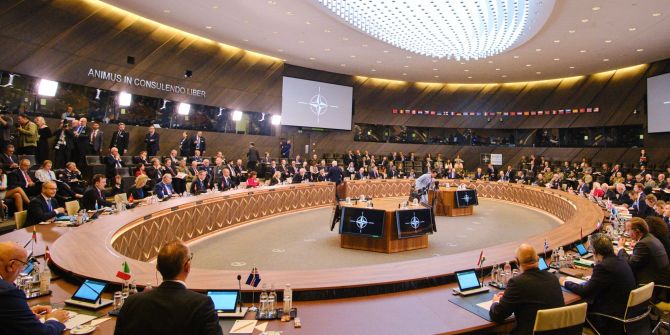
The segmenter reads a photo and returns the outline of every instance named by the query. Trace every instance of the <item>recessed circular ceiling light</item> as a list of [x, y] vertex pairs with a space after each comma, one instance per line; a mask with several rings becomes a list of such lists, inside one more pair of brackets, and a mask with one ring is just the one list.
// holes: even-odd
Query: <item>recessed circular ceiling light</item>
[[408, 74], [406, 73], [402, 73], [403, 76], [406, 76]]
[[601, 7], [595, 6], [597, 7], [592, 7], [592, 9], [593, 11], [597, 11], [601, 9]]
[[576, 68], [573, 66], [568, 67], [571, 69], [572, 69]]
[[586, 23], [589, 22], [589, 19], [585, 19], [587, 18], [581, 20], [582, 23]]
[[214, 27], [210, 26], [206, 26], [205, 28], [209, 30], [210, 30]]
[[250, 40], [248, 39], [243, 39], [244, 42], [248, 42]]
[[217, 9], [220, 8], [216, 5], [213, 5], [212, 8], [213, 9]]
[[467, 63], [463, 62], [460, 62], [461, 65], [465, 65]]
[[644, 49], [640, 48], [635, 51], [640, 52], [644, 51]]
[[389, 53], [389, 50], [383, 50], [383, 53]]
[[434, 78], [439, 78], [439, 75], [434, 75]]
[[326, 29], [324, 29], [324, 33], [330, 33], [331, 31], [332, 30]]
[[501, 75], [502, 78], [506, 78], [508, 76], [506, 75]]
[[281, 49], [277, 49], [277, 51], [281, 53], [282, 52], [285, 50]]
[[349, 25], [378, 40], [408, 51], [429, 57], [463, 59], [479, 59], [501, 53], [518, 43], [537, 33], [546, 19], [545, 15], [553, 8], [554, 0], [546, 0], [542, 2], [526, 0], [464, 0], [422, 1], [338, 0], [317, 0], [323, 7]]
[[413, 58], [411, 57], [413, 56], [409, 56], [409, 55], [404, 58], [409, 59]]
[[376, 72], [376, 69], [371, 69], [372, 72]]
[[552, 42], [556, 43], [560, 43], [560, 40], [555, 40]]
[[324, 48], [325, 53], [326, 52], [330, 52], [332, 50], [329, 48]]
[[343, 63], [339, 65], [342, 67], [346, 67], [346, 64]]
[[586, 50], [580, 50], [580, 53], [585, 53], [588, 51]]
[[306, 26], [307, 25], [311, 25], [311, 22], [309, 21], [305, 21]]
[[560, 58], [555, 58], [552, 60], [556, 61], [560, 61]]
[[494, 62], [491, 60], [489, 60], [488, 63], [491, 64]]
[[495, 71], [500, 71], [501, 69], [500, 68], [496, 68]]
[[316, 60], [316, 58], [314, 57], [309, 57], [309, 60]]
[[377, 64], [381, 64], [383, 62], [381, 60], [377, 60], [376, 62]]
[[611, 43], [613, 41], [611, 40], [606, 40], [603, 42], [607, 43]]
[[164, 9], [163, 12], [169, 14], [171, 11], [168, 9]]
[[609, 58], [607, 58], [603, 59], [604, 62], [608, 62], [609, 60]]
[[342, 40], [347, 41], [350, 39], [347, 37], [343, 37]]
[[652, 16], [657, 17], [662, 15], [663, 14], [656, 12], [658, 13], [652, 13]]
[[526, 64], [526, 67], [530, 67], [533, 65], [529, 64]]
[[632, 31], [636, 31], [636, 28], [634, 27], [629, 28], [627, 29], [632, 32]]
[[437, 68], [433, 68], [433, 71], [438, 71], [438, 69]]
[[287, 11], [286, 14], [290, 16], [294, 15], [294, 13], [290, 11]]
[[303, 44], [305, 42], [303, 40], [299, 40], [298, 42], [299, 44]]
[[474, 78], [471, 76], [466, 77], [469, 79], [470, 79]]
[[576, 32], [576, 30], [570, 30], [567, 32], [571, 33], [571, 34]]
[[409, 67], [409, 65], [405, 65], [402, 67], [407, 68]]
[[368, 47], [368, 44], [362, 44], [362, 47]]
[[536, 72], [537, 75], [541, 75], [542, 72], [538, 72], [540, 71]]
[[543, 50], [539, 48], [538, 48], [534, 50], [537, 52], [541, 52]]
[[356, 55], [351, 55], [350, 58], [356, 58]]
[[469, 72], [469, 69], [465, 69], [464, 72]]
[[513, 56], [513, 58], [518, 59], [519, 57], [520, 56], [517, 55]]

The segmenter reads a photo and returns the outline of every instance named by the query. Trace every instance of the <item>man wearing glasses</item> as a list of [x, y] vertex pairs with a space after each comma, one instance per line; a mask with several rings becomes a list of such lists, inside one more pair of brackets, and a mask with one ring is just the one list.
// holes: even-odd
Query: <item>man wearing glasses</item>
[[[0, 301], [3, 301], [0, 305], [0, 334], [59, 334], [63, 332], [65, 328], [64, 322], [68, 319], [68, 313], [64, 310], [54, 310], [49, 306], [39, 306], [29, 307], [24, 292], [20, 290], [13, 284], [21, 271], [26, 265], [28, 261], [27, 256], [27, 252], [22, 248], [12, 242], [4, 242], [0, 244]], [[38, 319], [41, 314], [45, 314], [46, 321], [42, 324]]]
[[185, 283], [191, 269], [191, 262], [193, 255], [187, 246], [180, 241], [174, 241], [166, 244], [160, 249], [157, 259], [157, 270], [161, 273], [163, 280], [162, 284], [154, 289], [130, 296], [124, 303], [119, 313], [115, 330], [115, 335], [136, 334], [207, 334], [222, 335], [222, 330], [212, 301], [208, 296], [188, 290]]
[[59, 206], [55, 196], [57, 192], [57, 184], [53, 181], [49, 181], [42, 184], [41, 194], [31, 199], [28, 209], [27, 220], [26, 218], [25, 226], [29, 226], [44, 222], [51, 220], [58, 215], [65, 213], [65, 209]]

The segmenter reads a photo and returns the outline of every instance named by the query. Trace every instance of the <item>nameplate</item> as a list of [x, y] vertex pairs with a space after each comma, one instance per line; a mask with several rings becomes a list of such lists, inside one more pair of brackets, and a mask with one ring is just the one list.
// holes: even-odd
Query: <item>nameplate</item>
[[230, 198], [230, 195], [226, 195], [222, 198], [226, 199]]
[[152, 214], [147, 214], [149, 215], [145, 215], [143, 218], [144, 220], [148, 220], [152, 218]]
[[251, 192], [246, 193], [249, 195], [253, 195], [255, 193], [251, 191]]
[[381, 182], [383, 183], [388, 182], [386, 180], [382, 179]]
[[197, 202], [196, 200], [196, 205], [198, 205], [203, 204], [203, 200], [198, 200]]
[[175, 207], [171, 207], [171, 211], [176, 211], [180, 208], [177, 206], [173, 206]]
[[273, 192], [277, 190], [273, 188], [274, 189], [269, 189], [270, 192]]
[[289, 189], [295, 189], [295, 186], [289, 186]]

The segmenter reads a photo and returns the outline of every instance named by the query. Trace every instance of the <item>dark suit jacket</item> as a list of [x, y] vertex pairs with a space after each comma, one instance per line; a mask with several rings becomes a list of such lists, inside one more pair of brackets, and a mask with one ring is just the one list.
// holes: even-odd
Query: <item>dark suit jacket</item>
[[[590, 281], [580, 285], [572, 282], [566, 282], [565, 287], [583, 298], [589, 302], [589, 313], [597, 312], [622, 318], [624, 315], [630, 291], [637, 288], [634, 275], [631, 269], [624, 259], [613, 256], [609, 256], [604, 258], [602, 262], [596, 264], [593, 271]], [[623, 329], [622, 324], [618, 322], [611, 322], [607, 319], [598, 317], [596, 327], [601, 334], [623, 334]], [[591, 317], [592, 322], [597, 320]]]
[[236, 185], [233, 177], [231, 176], [229, 176], [226, 180], [226, 178], [222, 176], [220, 179], [219, 184], [219, 190], [224, 191], [230, 190], [232, 188]]
[[309, 181], [309, 176], [308, 178], [307, 173], [303, 176], [298, 173], [292, 178], [292, 183], [302, 183], [303, 181], [304, 180]]
[[134, 200], [139, 200], [143, 199], [148, 196], [148, 194], [144, 189], [140, 188], [139, 189], [134, 185], [128, 189], [127, 193], [126, 193], [128, 198], [130, 198], [131, 194]]
[[136, 294], [131, 296], [125, 301], [118, 317], [114, 334], [119, 335], [151, 334], [156, 335], [168, 334], [217, 335], [223, 335], [212, 300], [205, 295], [188, 290], [180, 283], [165, 280], [160, 286], [149, 291]]
[[10, 157], [4, 153], [3, 153], [1, 154], [0, 155], [0, 162], [2, 165], [3, 169], [6, 172], [10, 171], [10, 166], [15, 163], [18, 164], [19, 162], [17, 155], [11, 155], [11, 160]]
[[200, 150], [201, 154], [205, 153], [206, 147], [205, 137], [200, 137], [200, 145], [198, 146], [196, 142], [197, 140], [197, 136], [194, 136], [191, 141], [191, 147], [192, 151], [191, 152], [195, 153], [195, 150]]
[[190, 137], [186, 137], [188, 138], [182, 138], [180, 141], [180, 155], [184, 157], [188, 157], [194, 154], [192, 150], [192, 141]]
[[[7, 173], [7, 181], [8, 185], [7, 189], [10, 190], [15, 188], [20, 187], [26, 190], [26, 180], [23, 174], [19, 168]], [[31, 177], [32, 181], [35, 182], [35, 178]]]
[[41, 194], [31, 199], [28, 207], [27, 218], [24, 226], [29, 226], [37, 224], [40, 222], [46, 221], [56, 216], [56, 212], [52, 210], [59, 207], [56, 198], [51, 198], [51, 209], [50, 211], [45, 198]]
[[209, 183], [209, 177], [207, 177], [203, 180], [201, 181], [198, 177], [194, 178], [191, 184], [191, 186], [190, 193], [195, 194], [195, 195], [207, 192]]
[[327, 173], [327, 179], [332, 182], [335, 182], [337, 186], [338, 185], [342, 182], [343, 178], [343, 173], [341, 169], [337, 166], [334, 167], [332, 166], [328, 168]]
[[35, 316], [29, 307], [25, 294], [11, 283], [0, 279], [0, 300], [2, 303], [0, 306], [0, 334], [4, 335], [15, 334], [48, 335], [54, 335], [61, 334], [66, 327], [58, 321], [47, 321], [43, 324], [35, 318]]
[[663, 245], [657, 238], [650, 234], [647, 234], [636, 243], [631, 256], [629, 256], [622, 248], [619, 252], [619, 256], [623, 258], [627, 261], [631, 268], [639, 285], [646, 284], [653, 281], [655, 284], [668, 285], [670, 276], [670, 265], [667, 254]]
[[160, 137], [158, 133], [154, 132], [153, 136], [149, 133], [148, 132], [145, 136], [145, 140], [144, 141], [146, 145], [146, 150], [148, 154], [148, 156], [153, 156], [157, 154], [160, 149], [159, 147]]
[[99, 208], [112, 206], [112, 203], [107, 201], [105, 198], [104, 192], [101, 192], [94, 186], [90, 187], [84, 192], [83, 197], [80, 201], [83, 207], [87, 210], [96, 210], [96, 202]]
[[[103, 135], [104, 135], [102, 130], [98, 129], [98, 131], [95, 138], [90, 144], [93, 151], [93, 152], [97, 152], [99, 153], [103, 145]], [[93, 131], [92, 129], [89, 135], [89, 139], [92, 139]], [[121, 151], [120, 154], [122, 153]]]
[[510, 279], [506, 290], [500, 302], [492, 304], [489, 314], [492, 320], [499, 323], [503, 322], [509, 316], [514, 313], [516, 320], [516, 325], [510, 334], [532, 334], [537, 310], [564, 306], [564, 300], [560, 284], [557, 277], [546, 271], [540, 271], [536, 268], [527, 270], [517, 276]]
[[365, 177], [366, 177], [365, 173], [361, 173], [358, 171], [357, 171], [354, 176], [354, 180], [359, 180], [364, 178]]
[[273, 177], [270, 181], [270, 186], [273, 186], [281, 183], [281, 180], [274, 178]]
[[167, 188], [169, 190], [170, 194], [174, 195], [175, 193], [174, 189], [173, 189], [172, 185], [168, 185], [162, 182], [160, 182], [155, 185], [154, 189], [154, 193], [159, 199], [163, 199], [164, 197], [168, 197], [168, 193]]
[[125, 131], [121, 132], [117, 131], [112, 134], [112, 137], [109, 148], [116, 147], [118, 150], [120, 155], [124, 155], [126, 149], [127, 150], [128, 149], [129, 137], [129, 133]]
[[116, 174], [117, 163], [121, 168], [125, 166], [123, 162], [119, 156], [119, 160], [115, 159], [112, 155], [106, 155], [104, 159], [105, 169], [107, 178], [113, 178]]

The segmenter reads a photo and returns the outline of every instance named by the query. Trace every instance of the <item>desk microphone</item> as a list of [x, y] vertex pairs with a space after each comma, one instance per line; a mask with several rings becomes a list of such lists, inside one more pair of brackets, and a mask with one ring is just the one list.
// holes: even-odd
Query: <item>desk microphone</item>
[[239, 312], [242, 312], [242, 304], [243, 304], [242, 300], [241, 283], [241, 279], [242, 277], [239, 273], [237, 276], [239, 291], [240, 298], [239, 301]]

